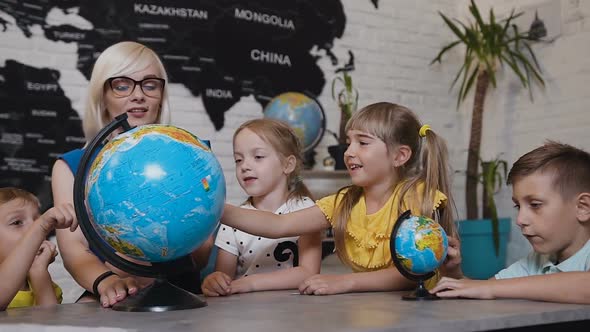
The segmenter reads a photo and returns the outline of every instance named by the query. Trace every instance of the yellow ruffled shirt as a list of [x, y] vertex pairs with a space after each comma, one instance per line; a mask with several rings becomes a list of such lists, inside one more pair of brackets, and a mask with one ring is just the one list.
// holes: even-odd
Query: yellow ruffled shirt
[[[409, 209], [415, 214], [420, 214], [421, 197], [423, 197], [424, 185], [419, 183], [415, 191], [408, 192], [403, 203], [403, 211], [398, 211], [399, 202], [398, 187], [394, 191], [384, 206], [378, 211], [368, 215], [364, 195], [360, 198], [357, 204], [353, 207], [344, 238], [346, 252], [352, 263], [353, 272], [363, 272], [379, 270], [393, 265], [389, 244], [391, 232], [399, 215]], [[318, 200], [316, 203], [333, 227], [335, 220], [334, 215], [335, 209], [339, 204], [346, 190], [343, 190], [338, 196], [334, 194]], [[445, 206], [447, 198], [442, 192], [436, 191], [435, 196], [433, 210]], [[437, 274], [426, 283], [427, 288], [434, 286], [440, 277], [437, 270]]]
[[[8, 308], [12, 308], [27, 307], [36, 305], [33, 291], [19, 291], [16, 295], [12, 300], [8, 306]], [[57, 302], [61, 304], [63, 299], [63, 293], [61, 288], [57, 284], [53, 283], [53, 286], [57, 301]]]

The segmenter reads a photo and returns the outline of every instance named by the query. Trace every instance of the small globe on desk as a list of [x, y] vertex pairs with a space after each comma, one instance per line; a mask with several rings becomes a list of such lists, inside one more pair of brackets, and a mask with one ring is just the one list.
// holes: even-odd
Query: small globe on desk
[[272, 99], [266, 106], [264, 110], [264, 117], [283, 121], [291, 126], [301, 142], [306, 161], [306, 165], [313, 166], [312, 162], [314, 153], [313, 149], [319, 144], [324, 134], [326, 126], [325, 113], [320, 103], [313, 98], [301, 92], [287, 92], [279, 95]]
[[401, 274], [407, 278], [418, 282], [417, 288], [409, 294], [402, 296], [403, 300], [435, 300], [440, 298], [435, 295], [430, 294], [424, 285], [424, 281], [435, 275], [435, 270], [442, 265], [446, 257], [448, 248], [448, 241], [447, 236], [442, 226], [428, 217], [411, 215], [411, 211], [406, 211], [397, 220], [391, 234], [390, 241], [390, 247], [392, 259], [394, 264]]
[[[124, 311], [161, 311], [194, 308], [207, 305], [195, 295], [167, 282], [167, 278], [193, 267], [190, 254], [197, 248], [214, 232], [222, 215], [225, 199], [225, 181], [222, 169], [207, 143], [187, 131], [173, 126], [161, 125], [147, 125], [130, 129], [124, 114], [102, 130], [86, 149], [76, 176], [74, 186], [74, 203], [81, 228], [92, 250], [108, 262], [122, 270], [134, 275], [157, 278], [154, 283], [115, 305], [112, 309]], [[119, 126], [126, 130], [101, 147], [102, 143]], [[122, 257], [129, 257], [144, 264], [136, 263]]]

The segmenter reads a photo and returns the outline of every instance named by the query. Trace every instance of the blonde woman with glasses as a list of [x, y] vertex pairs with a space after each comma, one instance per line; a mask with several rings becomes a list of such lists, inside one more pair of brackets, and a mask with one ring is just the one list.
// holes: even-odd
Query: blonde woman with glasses
[[[88, 94], [83, 123], [86, 141], [90, 142], [101, 130], [117, 116], [127, 112], [129, 125], [136, 126], [151, 124], [170, 124], [170, 114], [166, 85], [168, 78], [162, 62], [153, 50], [137, 42], [120, 42], [104, 50], [96, 60], [89, 83]], [[80, 285], [87, 290], [77, 302], [95, 301], [99, 300], [102, 306], [109, 307], [151, 283], [152, 279], [130, 275], [116, 268], [93, 253], [81, 230], [77, 228], [75, 232], [57, 230], [57, 241], [66, 268]], [[74, 178], [85, 149], [77, 149], [61, 155], [54, 165], [52, 175], [52, 190], [55, 204], [73, 203], [73, 192]], [[199, 292], [200, 284], [198, 271], [193, 271], [187, 275], [171, 281], [190, 291]], [[212, 244], [211, 240], [194, 252], [192, 256], [197, 266], [204, 266]]]

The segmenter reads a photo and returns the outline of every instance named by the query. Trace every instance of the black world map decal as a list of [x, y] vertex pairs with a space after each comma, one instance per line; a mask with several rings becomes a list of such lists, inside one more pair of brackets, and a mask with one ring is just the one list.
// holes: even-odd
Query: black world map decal
[[[174, 1], [84, 0], [0, 0], [0, 39], [9, 30], [21, 32], [27, 38], [37, 38], [40, 30], [44, 39], [76, 46], [76, 67], [88, 80], [96, 58], [106, 47], [123, 40], [134, 40], [149, 46], [160, 55], [169, 74], [171, 83], [183, 84], [195, 97], [200, 97], [210, 121], [217, 131], [224, 127], [225, 113], [243, 97], [252, 95], [263, 108], [274, 96], [287, 91], [304, 91], [317, 97], [327, 83], [324, 74], [317, 61], [327, 57], [335, 68], [339, 60], [332, 50], [335, 39], [341, 38], [345, 30], [346, 18], [341, 0], [178, 0]], [[45, 193], [41, 199], [46, 207], [50, 202], [50, 169], [57, 155], [84, 144], [80, 121], [58, 81], [62, 73], [42, 62], [30, 64], [18, 59], [7, 59], [5, 64], [0, 63], [0, 101], [4, 106], [0, 111], [0, 186], [18, 185], [37, 194]], [[377, 0], [366, 1], [367, 6], [377, 8]]]
[[[320, 94], [326, 82], [322, 71], [317, 64], [319, 58], [326, 55], [335, 65], [338, 60], [331, 50], [335, 39], [343, 36], [346, 19], [340, 0], [253, 0], [149, 1], [39, 0], [18, 1], [0, 0], [0, 9], [15, 18], [17, 26], [30, 38], [32, 25], [41, 26], [47, 39], [69, 43], [76, 43], [78, 47], [77, 67], [88, 80], [97, 55], [107, 47], [121, 40], [135, 40], [152, 48], [160, 55], [169, 74], [172, 83], [180, 83], [187, 87], [193, 95], [201, 97], [207, 113], [216, 130], [223, 128], [225, 119], [224, 113], [243, 97], [252, 95], [264, 107], [269, 100], [284, 91], [306, 91], [315, 96]], [[49, 11], [57, 8], [67, 14], [73, 11], [92, 24], [92, 29], [85, 30], [69, 24], [57, 25], [48, 25], [45, 19]]]

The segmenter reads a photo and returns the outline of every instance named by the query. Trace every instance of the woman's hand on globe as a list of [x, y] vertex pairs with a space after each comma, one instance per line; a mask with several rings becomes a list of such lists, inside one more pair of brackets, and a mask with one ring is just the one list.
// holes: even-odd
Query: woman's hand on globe
[[309, 295], [330, 295], [350, 292], [352, 288], [352, 281], [344, 275], [327, 275], [317, 274], [310, 277], [304, 281], [299, 287], [300, 294]]
[[437, 284], [437, 285], [429, 291], [431, 293], [443, 298], [452, 298], [459, 297], [463, 298], [486, 299], [495, 299], [496, 297], [493, 292], [493, 284], [495, 280], [482, 280], [458, 279], [443, 277]]
[[100, 302], [103, 307], [109, 307], [125, 299], [129, 295], [135, 295], [139, 289], [138, 281], [133, 277], [121, 277], [115, 274], [104, 279], [98, 286], [98, 292], [100, 295]]
[[443, 276], [459, 279], [464, 277], [461, 269], [461, 265], [462, 257], [461, 259], [460, 241], [456, 238], [448, 235], [448, 243], [447, 256], [443, 264], [440, 268], [440, 271]]
[[204, 295], [213, 297], [230, 295], [230, 286], [232, 279], [225, 273], [218, 271], [212, 273], [206, 277], [202, 284], [201, 289]]

